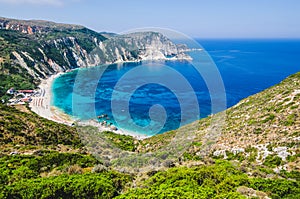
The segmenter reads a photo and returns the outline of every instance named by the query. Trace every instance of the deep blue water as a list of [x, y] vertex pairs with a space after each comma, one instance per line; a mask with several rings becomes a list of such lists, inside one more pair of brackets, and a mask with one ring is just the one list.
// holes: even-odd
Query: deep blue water
[[273, 85], [278, 83], [290, 75], [300, 71], [300, 40], [256, 40], [197, 40], [208, 52], [212, 57], [218, 67], [225, 85], [227, 96], [227, 101], [228, 107], [236, 104], [242, 99], [259, 92]]
[[[171, 61], [132, 63], [116, 64], [72, 71], [56, 79], [53, 85], [53, 104], [69, 114], [82, 119], [94, 119], [101, 114], [108, 114], [107, 118], [99, 119], [105, 120], [125, 129], [143, 134], [151, 135], [178, 128], [179, 126], [207, 116], [213, 112], [217, 112], [234, 105], [242, 99], [265, 89], [279, 82], [291, 74], [300, 71], [300, 40], [198, 40], [214, 61], [218, 70], [214, 70], [212, 65], [202, 53], [198, 54], [201, 61], [191, 63], [187, 62]], [[212, 75], [219, 71], [225, 87], [225, 94], [217, 77]]]

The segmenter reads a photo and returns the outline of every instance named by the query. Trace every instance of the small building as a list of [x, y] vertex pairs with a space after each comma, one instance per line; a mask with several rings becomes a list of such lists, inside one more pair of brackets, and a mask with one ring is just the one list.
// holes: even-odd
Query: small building
[[27, 94], [25, 93], [30, 94], [34, 93], [34, 90], [18, 90], [18, 93], [22, 93]]

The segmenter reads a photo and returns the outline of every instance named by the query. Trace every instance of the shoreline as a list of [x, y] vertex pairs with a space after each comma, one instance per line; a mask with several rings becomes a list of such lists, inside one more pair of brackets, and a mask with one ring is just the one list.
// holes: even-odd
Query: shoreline
[[29, 104], [29, 106], [33, 112], [34, 112], [40, 116], [53, 121], [71, 126], [75, 121], [72, 117], [66, 114], [62, 111], [60, 110], [56, 107], [51, 104], [52, 94], [52, 86], [54, 79], [65, 73], [61, 72], [59, 72], [59, 73], [52, 75], [48, 78], [42, 80], [38, 87], [40, 91], [41, 95], [34, 97], [32, 97], [32, 101]]
[[139, 140], [145, 139], [151, 137], [149, 136], [140, 134], [126, 130], [123, 129], [111, 130], [110, 127], [101, 125], [102, 124], [95, 119], [91, 119], [89, 120], [81, 121], [77, 121], [77, 124], [80, 126], [93, 126], [98, 128], [101, 132], [105, 131], [109, 131], [114, 133], [116, 134], [130, 136], [135, 138]]
[[42, 117], [55, 122], [64, 124], [70, 126], [77, 122], [80, 126], [88, 126], [88, 125], [96, 127], [102, 132], [105, 131], [109, 131], [121, 135], [128, 135], [140, 140], [150, 137], [150, 136], [140, 134], [122, 129], [113, 130], [106, 126], [101, 125], [100, 122], [97, 122], [96, 119], [92, 119], [84, 121], [79, 121], [71, 116], [65, 113], [57, 107], [56, 107], [51, 104], [52, 94], [52, 85], [54, 80], [61, 75], [67, 72], [59, 72], [59, 73], [52, 75], [48, 78], [42, 80], [38, 87], [41, 94], [38, 96], [32, 97], [32, 101], [29, 104], [30, 109], [37, 114]]

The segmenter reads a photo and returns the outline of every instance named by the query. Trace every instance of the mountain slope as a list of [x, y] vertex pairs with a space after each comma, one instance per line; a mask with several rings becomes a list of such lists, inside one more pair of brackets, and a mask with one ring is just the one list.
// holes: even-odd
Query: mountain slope
[[28, 21], [0, 18], [0, 76], [2, 80], [0, 84], [0, 95], [3, 95], [8, 88], [13, 87], [20, 89], [25, 87], [32, 88], [38, 84], [40, 80], [58, 72], [81, 67], [88, 67], [103, 64], [109, 64], [118, 62], [131, 61], [166, 59], [191, 59], [184, 52], [187, 46], [181, 45], [176, 45], [163, 35], [159, 33], [149, 32], [134, 33], [125, 35], [117, 35], [107, 38], [101, 34], [82, 26], [65, 24], [60, 24], [52, 22], [31, 20], [33, 21]]
[[31, 152], [36, 150], [45, 149], [53, 149], [58, 151], [62, 148], [70, 149], [77, 149], [82, 147], [81, 141], [79, 136], [75, 128], [61, 124], [56, 123], [52, 121], [45, 119], [28, 110], [24, 107], [23, 112], [15, 108], [0, 104], [0, 153], [9, 153], [15, 151], [25, 153], [26, 151]]
[[[184, 196], [186, 198], [263, 198], [299, 198], [300, 177], [299, 166], [299, 94], [300, 72], [289, 77], [280, 83], [262, 92], [245, 99], [235, 106], [227, 110], [226, 123], [221, 135], [217, 140], [212, 139], [207, 133], [212, 117], [206, 118], [171, 132], [149, 138], [142, 141], [128, 140], [126, 136], [107, 134], [109, 140], [113, 141], [117, 147], [139, 154], [148, 151], [153, 155], [160, 149], [169, 149], [165, 147], [181, 132], [195, 136], [189, 148], [173, 162], [163, 167], [154, 167], [146, 173], [135, 169], [129, 176], [124, 169], [121, 173], [116, 172], [113, 162], [97, 160], [90, 155], [86, 153], [80, 142], [77, 130], [71, 127], [49, 121], [27, 110], [20, 111], [14, 108], [0, 105], [0, 140], [1, 144], [0, 165], [0, 197], [5, 198], [43, 197], [84, 197], [97, 198], [101, 197], [110, 198], [152, 198]], [[283, 150], [278, 150], [278, 147], [287, 147]], [[227, 160], [218, 160], [224, 158], [225, 154]], [[258, 134], [256, 128], [261, 128]], [[264, 147], [258, 147], [261, 143]], [[120, 155], [125, 154], [123, 150]]]
[[[140, 152], [161, 150], [167, 145], [175, 140], [177, 144], [186, 140], [179, 140], [175, 137], [182, 136], [183, 138], [194, 137], [187, 150], [182, 155], [184, 160], [192, 160], [210, 156], [228, 159], [239, 159], [246, 162], [251, 161], [261, 165], [273, 158], [279, 157], [279, 161], [276, 166], [280, 169], [296, 170], [300, 172], [300, 156], [299, 158], [300, 150], [299, 146], [300, 134], [300, 72], [289, 77], [278, 84], [262, 92], [249, 97], [243, 100], [233, 107], [229, 108], [225, 112], [217, 114], [185, 126], [173, 131], [159, 135], [143, 140], [141, 144], [137, 147]], [[226, 112], [226, 120], [222, 130], [216, 138], [211, 133], [211, 129], [210, 122], [215, 118]]]

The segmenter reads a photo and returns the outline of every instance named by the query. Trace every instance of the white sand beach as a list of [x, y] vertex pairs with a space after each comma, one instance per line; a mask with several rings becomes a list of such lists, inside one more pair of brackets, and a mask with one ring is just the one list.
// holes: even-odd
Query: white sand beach
[[56, 122], [65, 124], [70, 126], [74, 123], [76, 122], [80, 125], [85, 126], [89, 125], [97, 127], [100, 131], [110, 131], [119, 134], [124, 135], [128, 135], [132, 136], [137, 139], [144, 139], [150, 136], [145, 135], [142, 135], [134, 132], [126, 131], [121, 129], [113, 130], [110, 127], [101, 125], [98, 121], [91, 119], [92, 120], [82, 121], [77, 121], [74, 117], [73, 119], [70, 115], [66, 114], [61, 110], [51, 104], [52, 92], [52, 86], [54, 79], [58, 77], [63, 74], [62, 72], [57, 74], [53, 75], [47, 79], [43, 80], [39, 86], [40, 90], [40, 95], [33, 97], [32, 96], [32, 100], [29, 105], [32, 111], [45, 118]]
[[51, 95], [52, 97], [51, 90], [52, 84], [54, 79], [58, 77], [64, 73], [59, 73], [54, 75], [53, 75], [47, 79], [43, 80], [39, 86], [40, 90], [40, 95], [33, 97], [32, 96], [32, 101], [30, 103], [30, 107], [32, 111], [45, 118], [56, 122], [61, 123], [68, 125], [71, 125], [75, 120], [73, 119], [68, 115], [64, 113], [57, 108], [51, 105]]

